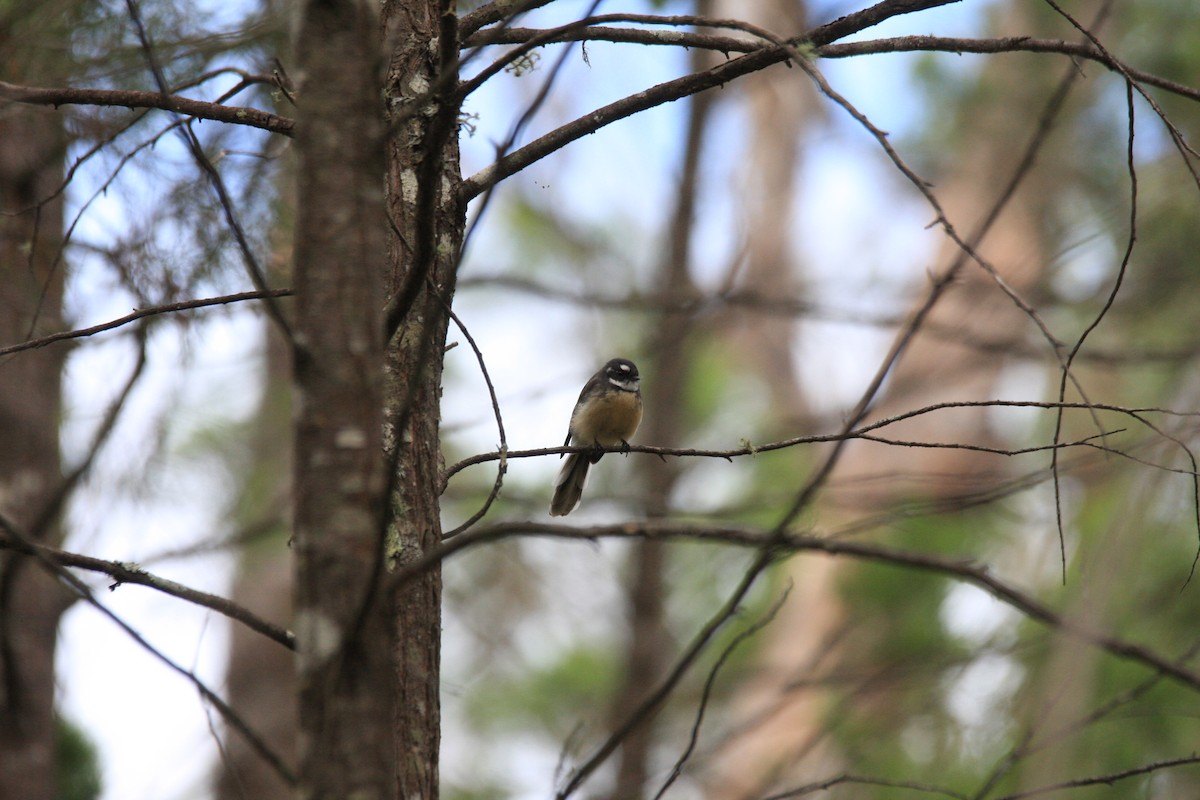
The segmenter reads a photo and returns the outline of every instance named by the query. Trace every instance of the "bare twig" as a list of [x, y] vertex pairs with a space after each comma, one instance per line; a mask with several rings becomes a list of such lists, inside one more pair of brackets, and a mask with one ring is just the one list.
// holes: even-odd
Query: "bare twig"
[[1139, 82], [1124, 64], [1112, 57], [1093, 31], [1083, 25], [1053, 0], [1042, 0], [1089, 40], [1091, 44], [1108, 59], [1114, 69], [1124, 77], [1129, 87], [1143, 98], [1163, 123], [1171, 138], [1194, 182], [1200, 189], [1200, 174], [1189, 156], [1200, 159], [1200, 154], [1188, 142], [1180, 130], [1169, 118], [1156, 100], [1143, 89]]
[[[847, 540], [833, 540], [803, 533], [777, 532], [754, 527], [648, 520], [578, 528], [561, 524], [530, 521], [504, 522], [474, 529], [444, 543], [442, 547], [407, 565], [392, 576], [399, 581], [406, 581], [454, 553], [482, 544], [519, 536], [534, 536], [591, 541], [606, 538], [622, 538], [719, 543], [789, 554], [811, 552], [878, 563], [899, 568], [928, 572], [975, 586], [1035, 621], [1116, 657], [1149, 668], [1186, 687], [1200, 691], [1200, 674], [1188, 669], [1181, 660], [1165, 657], [1144, 646], [1069, 620], [1028, 594], [994, 576], [986, 566], [978, 566], [969, 560], [957, 560], [870, 543]], [[736, 610], [727, 603], [704, 630], [720, 618], [725, 619]], [[734, 595], [744, 596], [742, 581]]]
[[673, 765], [669, 774], [654, 796], [654, 800], [660, 800], [675, 781], [682, 773], [683, 768], [694, 751], [698, 742], [700, 730], [719, 672], [729, 658], [745, 641], [754, 636], [773, 621], [787, 599], [792, 588], [790, 583], [768, 610], [752, 623], [737, 633], [722, 650], [709, 672], [704, 684], [687, 744]]
[[[187, 125], [180, 129], [186, 145], [200, 169], [207, 177], [217, 197], [228, 227], [236, 243], [245, 269], [253, 284], [262, 294], [267, 313], [288, 341], [293, 342], [291, 326], [272, 296], [266, 277], [249, 243], [246, 233], [234, 208], [232, 199], [219, 172], [208, 157], [191, 127]], [[170, 89], [149, 35], [145, 28], [137, 0], [126, 0], [126, 5], [149, 69], [162, 95], [168, 96]]]
[[290, 649], [295, 649], [294, 634], [259, 617], [249, 610], [225, 598], [194, 589], [148, 572], [135, 564], [96, 558], [44, 545], [25, 539], [16, 538], [10, 535], [0, 539], [0, 548], [46, 559], [62, 566], [109, 575], [115, 581], [109, 588], [114, 589], [123, 584], [134, 584], [148, 587], [190, 603], [210, 609], [245, 625], [249, 628]]
[[[833, 442], [843, 439], [867, 439], [874, 432], [899, 422], [944, 410], [960, 408], [993, 407], [1001, 408], [1072, 409], [1087, 411], [1106, 411], [1128, 416], [1158, 432], [1142, 416], [1149, 413], [1192, 418], [1200, 417], [1200, 412], [1183, 412], [1165, 408], [1140, 408], [1097, 403], [1038, 401], [983, 400], [979, 401], [948, 401], [910, 410], [846, 431], [797, 437], [761, 444], [748, 444], [738, 448], [723, 449], [671, 448], [630, 444], [629, 451], [664, 456], [734, 459], [803, 445]], [[1076, 447], [1088, 444], [1093, 437], [1067, 442], [1012, 449], [978, 446], [964, 443], [904, 442], [875, 437], [876, 441], [897, 446], [917, 446], [956, 449], [975, 449], [1006, 456], [1042, 452], [1055, 448]], [[507, 451], [504, 458], [511, 459], [589, 452], [596, 449], [576, 446], [549, 447]], [[499, 453], [489, 452], [471, 456], [450, 466], [442, 475], [443, 489], [450, 478], [467, 467], [500, 459]], [[626, 452], [622, 447], [602, 448], [606, 452]], [[1189, 471], [1159, 467], [1163, 469], [1191, 475]]]
[[488, 390], [499, 437], [499, 458], [496, 476], [492, 487], [482, 507], [460, 525], [443, 535], [444, 539], [451, 538], [470, 528], [484, 516], [500, 493], [507, 468], [507, 461], [505, 457], [508, 447], [499, 401], [482, 353], [466, 326], [450, 306], [446, 305], [445, 310], [463, 334], [476, 357], [479, 368]]
[[164, 92], [96, 89], [65, 87], [31, 87], [0, 81], [0, 99], [30, 104], [51, 106], [74, 105], [108, 106], [167, 110], [194, 118], [258, 128], [290, 137], [294, 135], [295, 120], [251, 107], [230, 106], [219, 103], [196, 100]]
[[67, 473], [43, 508], [39, 510], [37, 517], [29, 528], [34, 541], [41, 541], [45, 533], [58, 516], [73, 491], [90, 470], [101, 449], [111, 436], [132, 392], [144, 373], [147, 361], [146, 342], [146, 332], [143, 324], [137, 330], [137, 356], [134, 366], [121, 390], [109, 405], [83, 458]]
[[[939, 52], [955, 54], [995, 54], [1020, 52], [1062, 55], [1096, 62], [1114, 71], [1126, 73], [1139, 83], [1161, 89], [1186, 98], [1200, 100], [1200, 89], [1132, 67], [1092, 44], [1026, 36], [984, 38], [914, 35], [827, 44], [814, 48], [813, 55], [820, 58], [836, 59], [875, 55], [914, 52]], [[660, 17], [653, 15], [613, 15], [596, 16], [584, 27], [573, 25], [559, 29], [499, 28], [482, 30], [464, 39], [463, 47], [480, 47], [492, 45], [521, 45], [536, 41], [539, 45], [567, 41], [598, 41], [654, 46], [670, 46], [709, 50], [722, 53], [751, 53], [773, 46], [756, 39], [686, 30], [658, 30], [645, 28], [611, 27], [607, 22], [634, 22], [647, 25], [702, 25], [721, 27], [723, 21], [692, 17]]]
[[245, 292], [216, 297], [191, 300], [154, 306], [137, 310], [125, 316], [84, 328], [56, 333], [19, 343], [0, 347], [0, 356], [43, 347], [60, 342], [87, 337], [124, 326], [145, 318], [182, 311], [253, 300], [259, 300], [268, 295], [275, 298], [292, 296], [292, 289], [271, 289], [266, 292], [258, 291]]
[[998, 800], [1017, 800], [1061, 791], [1067, 789], [1100, 785], [1111, 785], [1119, 781], [1181, 766], [1200, 764], [1200, 756], [1193, 755], [1185, 757], [1160, 761], [1112, 773], [1067, 781], [1055, 784], [1039, 787], [998, 798]]
[[0, 527], [7, 533], [7, 538], [33, 557], [51, 574], [56, 576], [89, 604], [119, 627], [136, 643], [161, 663], [193, 684], [203, 699], [217, 709], [227, 724], [245, 738], [247, 742], [288, 785], [296, 785], [295, 773], [285, 763], [229, 704], [212, 690], [191, 671], [178, 664], [147, 641], [144, 637], [108, 608], [97, 600], [90, 588], [51, 555], [48, 548], [39, 548], [24, 532], [0, 513]]

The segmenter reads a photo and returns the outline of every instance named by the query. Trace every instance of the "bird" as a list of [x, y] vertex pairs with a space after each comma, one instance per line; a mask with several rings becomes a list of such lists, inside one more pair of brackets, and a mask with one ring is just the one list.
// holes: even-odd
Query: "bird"
[[597, 449], [590, 452], [569, 454], [557, 476], [550, 511], [550, 516], [565, 516], [575, 509], [579, 504], [590, 465], [598, 462], [604, 453], [601, 448], [620, 446], [628, 450], [629, 442], [639, 426], [643, 411], [639, 373], [635, 364], [626, 358], [612, 358], [589, 379], [582, 390], [572, 412], [564, 445], [590, 446]]

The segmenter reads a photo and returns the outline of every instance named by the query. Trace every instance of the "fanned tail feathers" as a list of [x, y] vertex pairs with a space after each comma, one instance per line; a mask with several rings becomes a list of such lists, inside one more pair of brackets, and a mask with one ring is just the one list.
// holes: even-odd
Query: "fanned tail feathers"
[[559, 472], [555, 482], [555, 490], [550, 506], [550, 515], [555, 516], [563, 516], [568, 514], [578, 506], [585, 486], [591, 460], [582, 454], [575, 453], [569, 455]]

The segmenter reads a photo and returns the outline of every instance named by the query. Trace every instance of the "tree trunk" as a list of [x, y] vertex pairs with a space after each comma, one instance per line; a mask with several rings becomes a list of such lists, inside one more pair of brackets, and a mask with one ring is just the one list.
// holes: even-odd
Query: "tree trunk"
[[[387, 579], [386, 569], [409, 562], [440, 543], [438, 433], [442, 360], [450, 300], [464, 222], [458, 196], [457, 108], [433, 103], [425, 93], [455, 86], [452, 71], [443, 85], [438, 76], [457, 60], [454, 16], [444, 4], [422, 0], [385, 2], [378, 18], [363, 4], [335, 2], [306, 5], [299, 50], [303, 83], [297, 144], [300, 151], [296, 261], [297, 312], [295, 373], [299, 392], [296, 446], [296, 630], [299, 644], [301, 793], [306, 797], [433, 798], [438, 797], [440, 613], [441, 573], [435, 569], [397, 586]], [[380, 38], [390, 50], [386, 63], [379, 48]]]
[[[830, 744], [821, 708], [830, 706], [830, 696], [815, 689], [834, 674], [862, 674], [855, 642], [867, 639], [864, 626], [857, 623], [850, 642], [831, 643], [840, 636], [843, 611], [836, 587], [855, 566], [827, 559], [793, 558], [786, 567], [796, 588], [772, 627], [760, 658], [760, 675], [744, 693], [755, 702], [746, 717], [751, 727], [732, 750], [746, 767], [736, 778], [736, 791], [716, 792], [714, 798], [754, 796], [842, 769], [854, 770]], [[944, 401], [980, 401], [993, 398], [1010, 360], [999, 354], [982, 354], [971, 342], [1019, 342], [1029, 329], [1029, 320], [980, 268], [969, 263], [933, 310], [893, 372], [868, 421]], [[823, 528], [834, 531], [915, 497], [951, 498], [998, 483], [1007, 467], [995, 457], [967, 449], [907, 449], [854, 441], [845, 450], [822, 501]], [[1047, 95], [1046, 85], [1033, 83], [1008, 60], [988, 61], [981, 79], [990, 89], [989, 101], [964, 116], [952, 174], [935, 182], [937, 196], [961, 235], [971, 236], [1017, 164], [1031, 131], [1029, 116], [1008, 113], [1011, 108], [1036, 108]], [[1023, 182], [1019, 195], [989, 232], [980, 249], [1012, 287], [1027, 296], [1046, 261], [1040, 250], [1043, 239], [1037, 198], [1050, 195], [1035, 184], [1047, 174], [1043, 169]], [[926, 415], [888, 427], [888, 435], [899, 440], [1004, 445], [988, 421], [988, 409], [974, 408], [951, 414]], [[893, 710], [886, 692], [876, 691], [867, 697], [849, 697], [858, 706], [883, 729]], [[947, 240], [936, 258], [938, 264], [953, 263], [960, 250]], [[1006, 19], [1016, 32], [1026, 32], [1029, 26]]]
[[[445, 0], [391, 0], [382, 4], [384, 40], [392, 46], [385, 93], [389, 116], [387, 211], [395, 226], [388, 248], [388, 332], [385, 446], [392, 472], [387, 548], [391, 567], [402, 567], [441, 543], [439, 489], [442, 465], [439, 431], [443, 355], [465, 220], [457, 189], [461, 182], [457, 136], [458, 107], [444, 98], [457, 84], [457, 26], [452, 3]], [[397, 635], [396, 676], [399, 697], [394, 722], [401, 798], [437, 798], [440, 716], [441, 571], [435, 567], [395, 587]]]
[[[233, 590], [234, 601], [272, 621], [291, 619], [294, 588], [291, 552], [286, 543], [291, 529], [292, 474], [294, 466], [289, 430], [292, 418], [290, 353], [285, 339], [274, 329], [265, 330], [266, 370], [264, 393], [248, 436], [253, 461], [246, 469], [230, 526], [245, 533], [238, 538], [239, 564]], [[230, 631], [230, 649], [225, 683], [228, 702], [273, 751], [288, 757], [296, 751], [297, 725], [295, 659], [292, 652], [247, 627], [235, 624]], [[225, 743], [225, 754], [216, 768], [214, 795], [219, 800], [290, 800], [295, 791], [242, 736], [230, 736]], [[290, 275], [283, 281], [282, 270], [274, 269], [271, 276], [290, 284]]]
[[[629, 558], [630, 583], [626, 591], [629, 617], [629, 636], [621, 685], [614, 704], [613, 725], [620, 725], [631, 716], [662, 676], [671, 650], [665, 619], [665, 574], [668, 561], [667, 544], [658, 540], [632, 543]], [[647, 412], [639, 439], [663, 447], [679, 446], [688, 422], [684, 414], [691, 339], [695, 324], [690, 312], [666, 311], [658, 317], [654, 335], [646, 348], [647, 362], [642, 365], [642, 373], [647, 376], [644, 390]], [[684, 156], [674, 210], [667, 227], [663, 263], [659, 265], [658, 291], [664, 295], [687, 296], [696, 292], [691, 276], [691, 244], [705, 138], [716, 95], [704, 92], [691, 98], [685, 133]], [[653, 764], [656, 730], [653, 715], [631, 730], [621, 746], [616, 779], [611, 796], [615, 800], [631, 800], [645, 796]], [[660, 519], [670, 515], [669, 499], [681, 472], [677, 459], [642, 459], [637, 462], [647, 517]], [[703, 69], [712, 56], [696, 49], [690, 54], [693, 70]], [[696, 6], [697, 16], [711, 16], [710, 2], [702, 0]]]
[[[0, 343], [8, 344], [61, 329], [64, 264], [60, 261], [63, 225], [62, 196], [53, 196], [62, 181], [66, 138], [61, 118], [53, 110], [9, 105], [0, 119], [0, 286]], [[71, 600], [61, 586], [34, 561], [9, 551], [0, 555], [0, 798], [49, 799], [56, 795], [55, 652], [58, 621]], [[61, 412], [60, 382], [66, 349], [53, 347], [4, 359], [0, 384], [0, 510], [23, 534], [53, 545], [61, 541], [58, 495], [62, 480], [58, 441]], [[4, 80], [27, 82], [52, 82], [64, 72], [60, 50], [56, 60], [39, 60], [40, 51], [15, 45], [42, 24], [41, 37], [53, 37], [56, 25], [31, 2], [22, 10], [9, 9], [0, 39]], [[53, 51], [45, 41], [41, 52]]]
[[[264, 329], [265, 371], [262, 396], [249, 433], [250, 463], [241, 477], [239, 493], [228, 521], [231, 528], [241, 532], [238, 538], [238, 570], [232, 590], [233, 601], [273, 621], [292, 619], [294, 587], [292, 552], [287, 543], [291, 536], [295, 462], [290, 433], [294, 412], [291, 393], [292, 371], [290, 344], [275, 326]], [[294, 655], [274, 641], [242, 626], [232, 626], [226, 678], [227, 700], [274, 752], [288, 756], [295, 752], [297, 740], [297, 686]], [[225, 753], [214, 774], [215, 800], [290, 800], [295, 791], [241, 736], [227, 737]], [[293, 285], [294, 230], [282, 224], [272, 232], [268, 278], [272, 285]], [[280, 194], [294, 202], [296, 191], [296, 163], [290, 160], [277, 177]]]
[[[743, 157], [742, 179], [735, 190], [740, 196], [746, 248], [744, 261], [734, 266], [726, 280], [726, 285], [764, 298], [798, 296], [800, 285], [795, 244], [796, 190], [808, 131], [822, 111], [810, 83], [779, 65], [743, 79], [743, 98], [747, 101], [750, 132]], [[793, 344], [798, 326], [793, 319], [773, 315], [736, 313], [722, 320], [722, 335], [735, 359], [769, 388], [771, 404], [783, 419], [803, 418], [804, 402], [794, 364]], [[715, 2], [714, 14], [719, 18], [742, 18], [766, 30], [784, 33], [806, 30], [807, 12], [805, 0], [784, 0], [747, 6], [734, 0]]]
[[369, 5], [346, 0], [304, 4], [298, 52], [302, 80], [297, 139], [299, 158], [296, 264], [295, 379], [297, 384], [295, 535], [296, 566], [295, 627], [298, 648], [300, 795], [313, 800], [351, 797], [380, 800], [395, 796], [394, 709], [396, 693], [392, 666], [393, 610], [381, 583], [383, 501], [386, 485], [382, 437], [383, 382], [382, 298], [386, 259], [382, 183], [384, 160], [378, 19]]
[[[751, 125], [740, 194], [745, 197], [744, 222], [747, 239], [745, 264], [728, 278], [728, 285], [763, 298], [803, 296], [795, 237], [798, 183], [809, 132], [824, 110], [810, 84], [798, 75], [784, 73], [784, 66], [746, 77], [744, 89]], [[734, 738], [725, 743], [712, 764], [707, 797], [736, 798], [747, 796], [763, 775], [774, 769], [781, 742], [809, 741], [821, 727], [820, 702], [790, 700], [786, 707], [779, 700], [780, 686], [786, 686], [798, 671], [812, 665], [840, 616], [824, 564], [794, 558], [791, 564], [796, 573], [793, 587], [759, 654], [759, 670], [738, 689], [733, 704], [737, 719]], [[737, 311], [721, 322], [724, 339], [737, 362], [770, 390], [772, 418], [790, 423], [807, 418], [807, 404], [794, 366], [797, 323], [791, 318]], [[717, 4], [715, 16], [740, 16], [763, 28], [786, 35], [807, 28], [807, 4], [801, 0], [762, 4], [751, 11], [727, 0]], [[824, 757], [823, 753], [803, 752], [807, 763]]]

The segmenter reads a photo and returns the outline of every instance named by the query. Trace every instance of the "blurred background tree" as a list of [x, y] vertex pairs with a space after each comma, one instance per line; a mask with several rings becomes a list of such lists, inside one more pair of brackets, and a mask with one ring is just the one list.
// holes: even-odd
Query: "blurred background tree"
[[[497, 497], [495, 460], [453, 472], [441, 500], [447, 532], [488, 506], [445, 566], [442, 793], [449, 798], [534, 797], [558, 791], [610, 797], [1007, 797], [1076, 780], [1071, 795], [1169, 798], [1196, 795], [1195, 586], [1188, 582], [1198, 543], [1193, 437], [1198, 336], [1190, 307], [1200, 186], [1195, 174], [1197, 14], [1174, 3], [1024, 3], [995, 0], [902, 15], [855, 38], [937, 33], [960, 41], [893, 40], [899, 53], [839, 39], [812, 61], [833, 88], [871, 120], [932, 193], [961, 243], [930, 223], [938, 215], [860, 122], [810, 80], [803, 65], [778, 64], [608, 126], [515, 174], [478, 201], [453, 305], [487, 363], [510, 451], [558, 445], [579, 387], [605, 358], [626, 354], [641, 365], [648, 412], [634, 445], [736, 451], [734, 457], [610, 456], [599, 463], [579, 511], [555, 526], [544, 515], [556, 459], [509, 457]], [[69, 501], [67, 549], [145, 566], [232, 598], [266, 619], [290, 625], [290, 371], [286, 348], [247, 302], [230, 311], [190, 311], [152, 316], [141, 333], [82, 339], [67, 361], [66, 464], [96, 462]], [[245, 288], [220, 212], [170, 133], [180, 117], [86, 107], [40, 118], [72, 125], [67, 210], [66, 322], [9, 334], [1, 345], [151, 307]], [[759, 42], [757, 28], [790, 38], [868, 5], [699, 0], [602, 7], [601, 12], [687, 14], [754, 25], [666, 28], [722, 38], [686, 49], [638, 44], [644, 20], [594, 22], [594, 40], [541, 46], [468, 97], [460, 124], [465, 176], [479, 175], [500, 153], [651, 85], [725, 64]], [[113, 729], [81, 670], [110, 688], [129, 654], [99, 654], [77, 630], [93, 611], [70, 612], [59, 670], [65, 706], [105, 753], [109, 795], [197, 795], [280, 797], [292, 791], [246, 744], [176, 692]], [[289, 86], [284, 10], [268, 5], [185, 15], [165, 2], [146, 11], [173, 84], [185, 95], [210, 73], [214, 100], [245, 81], [233, 102], [295, 116], [280, 84]], [[203, 615], [155, 643], [211, 682], [275, 750], [291, 760], [296, 722], [290, 652], [256, 632]], [[289, 286], [295, 173], [284, 137], [209, 121], [190, 123], [222, 170], [275, 286]], [[449, 334], [441, 434], [446, 464], [497, 450], [501, 433], [465, 332]], [[14, 83], [144, 88], [144, 70], [123, 9], [112, 9], [72, 43], [82, 67], [58, 76], [5, 72]], [[461, 16], [493, 24], [464, 34], [464, 79], [536, 31], [579, 20], [590, 4], [559, 1], [514, 18], [460, 6]], [[190, 744], [130, 779], [115, 738], [150, 746], [155, 719], [190, 717]], [[1089, 43], [1065, 11], [1127, 66], [1179, 85], [1141, 83], [1157, 110], [1099, 62], [1037, 51], [1036, 42]], [[126, 604], [130, 586], [112, 595], [111, 606], [151, 635], [183, 604], [165, 596], [161, 612]], [[3, 355], [5, 367], [60, 371], [67, 351], [61, 345]], [[727, 541], [781, 527], [802, 552], [789, 558]], [[879, 440], [834, 441], [863, 399]], [[1017, 604], [987, 594], [970, 564], [1019, 592]], [[106, 406], [127, 409], [87, 457]], [[1006, 39], [1008, 52], [968, 55], [970, 41]], [[81, 56], [121, 52], [105, 68]], [[1129, 649], [1096, 647], [1097, 636], [1115, 637]], [[1052, 616], [1034, 615], [1019, 599], [1036, 599]], [[6, 102], [4, 122], [30, 106]], [[1157, 670], [1138, 648], [1175, 666]], [[881, 363], [887, 379], [866, 397]]]
[[[51, 199], [61, 183], [69, 133], [60, 117], [38, 108], [17, 108], [0, 117], [0, 207], [6, 211], [0, 222], [0, 335], [7, 343], [60, 329], [64, 280], [60, 263], [63, 223], [62, 198]], [[56, 789], [57, 748], [53, 670], [58, 620], [69, 604], [69, 597], [52, 578], [13, 553], [0, 553], [0, 717], [0, 795], [46, 797]], [[63, 536], [58, 520], [62, 471], [57, 442], [61, 405], [60, 383], [65, 354], [61, 350], [45, 358], [6, 365], [5, 391], [0, 394], [0, 435], [5, 453], [0, 463], [0, 492], [4, 513], [29, 530], [36, 540], [57, 545]], [[67, 24], [74, 11], [70, 4], [12, 3], [0, 11], [0, 61], [6, 79], [34, 83], [63, 81], [70, 72]], [[45, 36], [43, 50], [23, 45], [35, 31]]]

